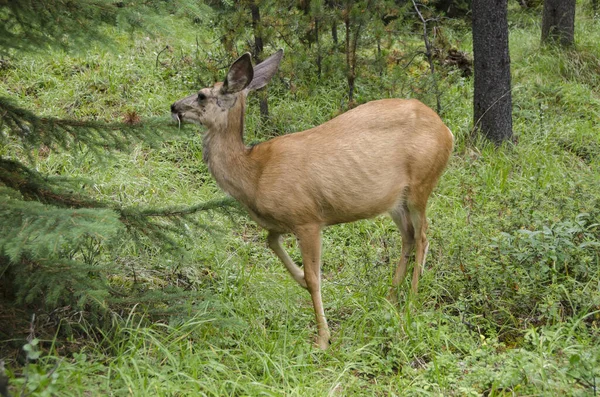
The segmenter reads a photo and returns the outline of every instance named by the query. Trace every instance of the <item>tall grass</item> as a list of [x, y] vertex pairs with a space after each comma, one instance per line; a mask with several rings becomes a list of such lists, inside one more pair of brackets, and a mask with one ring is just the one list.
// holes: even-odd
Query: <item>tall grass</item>
[[[451, 74], [443, 83], [443, 117], [457, 137], [455, 153], [428, 206], [430, 253], [418, 298], [408, 296], [404, 284], [399, 306], [384, 300], [402, 242], [392, 221], [384, 217], [329, 228], [324, 232], [323, 297], [333, 334], [332, 347], [324, 353], [311, 347], [315, 326], [311, 303], [264, 244], [264, 233], [246, 218], [214, 215], [202, 220], [223, 230], [218, 234], [199, 233], [186, 258], [164, 258], [152, 250], [138, 252], [125, 243], [115, 260], [118, 265], [110, 277], [115, 286], [137, 283], [151, 290], [180, 281], [196, 292], [196, 299], [181, 303], [181, 312], [156, 321], [141, 304], [103, 330], [73, 323], [91, 338], [86, 342], [50, 338], [26, 345], [29, 352], [44, 352], [22, 368], [10, 365], [13, 389], [39, 395], [133, 395], [138, 396], [305, 395], [595, 395], [600, 365], [600, 269], [600, 160], [599, 35], [596, 21], [578, 14], [577, 48], [564, 50], [539, 47], [539, 21], [526, 12], [511, 14], [511, 42], [515, 141], [499, 149], [470, 137], [472, 81]], [[97, 47], [81, 54], [54, 53], [22, 57], [0, 75], [0, 94], [15, 95], [25, 105], [49, 115], [115, 119], [134, 111], [140, 118], [167, 114], [170, 102], [192, 91], [219, 71], [193, 72], [205, 55], [196, 45], [196, 30], [174, 22], [170, 38], [125, 37], [116, 32], [118, 53]], [[191, 128], [189, 139], [169, 141], [159, 151], [140, 146], [99, 166], [83, 152], [39, 154], [37, 167], [45, 173], [80, 176], [96, 181], [90, 188], [99, 196], [115, 198], [129, 204], [189, 204], [222, 196], [202, 162], [200, 137]], [[256, 102], [251, 99], [247, 120], [249, 142], [310, 127], [331, 118], [339, 111], [343, 96], [343, 75], [324, 82], [297, 82], [293, 92], [277, 79], [271, 88], [271, 121], [262, 124]], [[381, 92], [362, 81], [362, 98], [376, 98]], [[462, 49], [469, 50], [468, 32], [452, 32]], [[294, 240], [284, 241], [293, 258], [301, 258]], [[167, 44], [174, 50], [158, 56]]]

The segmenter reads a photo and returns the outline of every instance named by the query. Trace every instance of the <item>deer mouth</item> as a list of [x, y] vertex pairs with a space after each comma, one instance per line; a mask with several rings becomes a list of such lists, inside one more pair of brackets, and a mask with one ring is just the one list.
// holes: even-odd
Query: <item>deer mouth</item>
[[173, 120], [177, 121], [178, 125], [178, 128], [181, 128], [181, 125], [183, 118], [182, 114], [177, 112], [173, 112], [172, 111], [171, 116], [173, 119]]
[[176, 106], [176, 103], [173, 103], [170, 108], [171, 112], [171, 117], [180, 124], [183, 119], [183, 114], [179, 111], [178, 110]]

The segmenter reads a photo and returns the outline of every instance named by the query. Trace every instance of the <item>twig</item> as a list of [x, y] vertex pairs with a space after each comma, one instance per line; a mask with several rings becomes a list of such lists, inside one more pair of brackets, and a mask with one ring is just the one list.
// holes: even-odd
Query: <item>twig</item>
[[427, 26], [427, 22], [424, 18], [419, 9], [415, 1], [416, 0], [412, 0], [413, 5], [423, 25], [423, 36], [426, 49], [426, 54], [430, 67], [431, 74], [434, 86], [434, 89], [436, 96], [437, 113], [441, 113], [441, 108], [440, 95], [438, 87], [437, 80], [435, 76], [435, 70], [433, 60], [433, 56], [430, 43], [428, 37]]
[[9, 380], [5, 373], [4, 362], [3, 360], [0, 360], [0, 396], [5, 397], [11, 397], [11, 395], [9, 392], [8, 388], [9, 384]]
[[[28, 343], [31, 343], [35, 338], [35, 313], [33, 313], [32, 316], [30, 323], [29, 329], [29, 333], [26, 339]], [[24, 373], [24, 380], [23, 387], [20, 394], [22, 396], [26, 396], [30, 394], [26, 392], [27, 384], [29, 380], [29, 371], [26, 369]], [[27, 356], [27, 362], [29, 363], [30, 362], [29, 353]]]
[[420, 55], [424, 54], [427, 55], [425, 53], [421, 51], [417, 51], [411, 58], [410, 61], [405, 65], [401, 67], [404, 69], [405, 69], [409, 67], [417, 56]]
[[165, 48], [164, 48], [157, 54], [155, 67], [158, 68], [159, 64], [159, 58], [162, 53], [170, 48], [169, 45], [166, 45]]
[[35, 324], [34, 326], [35, 320], [35, 313], [33, 313], [32, 316], [29, 329], [29, 333], [27, 337], [27, 341], [30, 343], [31, 341], [35, 339]]
[[122, 214], [126, 217], [138, 214], [145, 217], [170, 217], [188, 215], [198, 212], [203, 211], [231, 206], [235, 205], [235, 200], [230, 197], [224, 197], [226, 198], [212, 200], [189, 207], [178, 207], [159, 209], [149, 209], [137, 212], [135, 208], [132, 212], [130, 208], [122, 208]]

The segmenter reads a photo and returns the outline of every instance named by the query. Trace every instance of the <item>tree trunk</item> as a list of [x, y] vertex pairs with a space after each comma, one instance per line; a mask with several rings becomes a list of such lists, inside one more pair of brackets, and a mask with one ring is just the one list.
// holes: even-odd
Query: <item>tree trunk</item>
[[256, 0], [255, 0], [250, 3], [250, 8], [252, 19], [252, 25], [254, 33], [254, 40], [255, 38], [254, 47], [254, 60], [256, 64], [262, 61], [263, 45], [263, 40], [262, 35], [259, 30], [260, 30], [260, 10]]
[[[332, 41], [337, 48], [338, 42], [337, 25], [337, 21], [335, 16], [331, 22], [331, 29]], [[327, 0], [326, 3], [327, 6], [330, 11], [334, 11], [337, 7], [336, 2], [333, 0]]]
[[322, 58], [320, 42], [319, 31], [319, 24], [320, 20], [317, 16], [317, 18], [315, 18], [315, 38], [317, 49], [317, 60], [316, 58], [317, 66], [317, 72], [319, 80], [321, 78], [322, 66]]
[[549, 42], [554, 41], [566, 46], [574, 45], [574, 30], [575, 16], [576, 0], [545, 0], [543, 9], [542, 30], [542, 42]]
[[355, 107], [354, 99], [355, 83], [357, 75], [357, 62], [358, 58], [357, 53], [358, 46], [364, 24], [366, 24], [370, 15], [367, 13], [370, 11], [371, 1], [367, 1], [362, 12], [352, 17], [352, 8], [357, 6], [356, 1], [351, 0], [347, 0], [345, 6], [343, 14], [346, 33], [346, 44], [345, 48], [346, 52], [347, 79], [348, 83], [348, 92], [349, 108]]
[[338, 42], [337, 27], [337, 22], [335, 21], [333, 21], [331, 27], [332, 40], [335, 46], [337, 46]]
[[512, 109], [510, 63], [508, 43], [507, 0], [473, 0], [472, 9], [472, 25], [474, 60], [474, 131], [478, 131], [495, 143], [498, 144], [512, 137]]
[[[353, 98], [355, 83], [356, 73], [355, 75], [356, 57], [356, 47], [353, 43], [351, 39], [351, 30], [350, 9], [351, 5], [349, 5], [346, 10], [344, 21], [346, 33], [345, 38], [346, 46], [346, 68], [348, 87], [348, 94], [349, 108], [353, 107]], [[354, 40], [357, 40], [356, 36]]]
[[[263, 46], [263, 38], [260, 29], [260, 11], [257, 0], [250, 1], [250, 7], [252, 18], [252, 24], [254, 32], [255, 43], [254, 44], [254, 61], [256, 65], [262, 61], [264, 44]], [[257, 92], [259, 100], [259, 105], [261, 117], [265, 121], [269, 116], [267, 93], [265, 87]]]

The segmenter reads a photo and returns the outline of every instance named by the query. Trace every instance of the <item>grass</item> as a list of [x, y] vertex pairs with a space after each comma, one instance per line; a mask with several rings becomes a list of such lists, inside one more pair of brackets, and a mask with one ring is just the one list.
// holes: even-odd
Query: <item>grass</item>
[[[577, 49], [564, 50], [539, 48], [538, 21], [528, 13], [511, 13], [511, 41], [515, 142], [498, 149], [470, 137], [472, 81], [450, 73], [441, 83], [444, 119], [457, 137], [455, 153], [428, 206], [430, 254], [418, 297], [407, 297], [408, 283], [402, 287], [400, 305], [393, 306], [385, 300], [402, 242], [393, 222], [385, 217], [332, 227], [323, 232], [323, 298], [333, 335], [332, 347], [324, 353], [311, 347], [316, 328], [310, 301], [266, 246], [263, 232], [245, 217], [205, 216], [203, 223], [220, 228], [221, 233], [197, 232], [185, 258], [166, 258], [153, 249], [138, 251], [125, 242], [112, 261], [110, 278], [115, 287], [129, 288], [136, 283], [149, 291], [184, 282], [193, 292], [193, 298], [179, 303], [180, 313], [159, 317], [146, 311], [143, 302], [120, 315], [115, 311], [110, 326], [100, 329], [82, 322], [64, 320], [56, 335], [25, 344], [29, 361], [22, 367], [9, 361], [12, 390], [37, 395], [132, 395], [136, 396], [221, 395], [460, 395], [596, 395], [600, 364], [600, 209], [599, 59], [597, 21], [578, 15]], [[195, 68], [206, 57], [195, 52], [195, 30], [173, 21], [173, 35], [151, 38], [126, 36], [114, 31], [119, 52], [96, 48], [75, 55], [56, 52], [13, 59], [11, 67], [0, 74], [0, 95], [12, 95], [31, 109], [52, 116], [115, 119], [133, 111], [141, 117], [166, 116], [170, 102], [196, 89], [198, 80], [210, 81], [216, 72], [204, 70], [200, 77], [193, 76]], [[84, 152], [46, 153], [40, 148], [36, 167], [51, 175], [70, 175], [94, 181], [88, 188], [98, 196], [141, 205], [185, 205], [223, 197], [201, 160], [201, 139], [191, 128], [189, 138], [166, 142], [159, 151], [140, 146], [106, 161], [102, 166]], [[279, 79], [271, 88], [271, 121], [262, 125], [255, 100], [250, 101], [247, 140], [252, 141], [313, 126], [336, 115], [344, 94], [343, 76], [334, 76], [327, 84], [297, 81], [294, 93]], [[368, 99], [379, 96], [366, 74], [359, 86], [359, 98]], [[60, 329], [68, 324], [87, 340], [69, 339]], [[468, 32], [457, 31], [455, 43], [469, 50]], [[290, 237], [285, 242], [293, 259], [301, 255]], [[293, 69], [293, 58], [284, 58], [281, 76]], [[174, 52], [163, 52], [156, 66], [157, 55], [168, 43]], [[425, 77], [426, 67], [411, 72]]]

